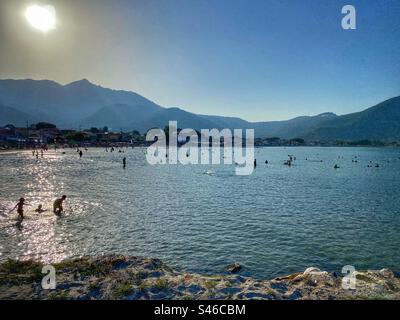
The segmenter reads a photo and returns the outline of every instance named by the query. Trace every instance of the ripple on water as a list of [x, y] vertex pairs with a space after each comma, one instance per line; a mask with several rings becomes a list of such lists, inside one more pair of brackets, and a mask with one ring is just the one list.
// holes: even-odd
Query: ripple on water
[[[52, 151], [37, 160], [30, 152], [13, 152], [0, 155], [0, 176], [2, 183], [0, 195], [0, 261], [10, 258], [28, 259], [32, 258], [49, 262], [87, 254], [120, 253], [161, 258], [173, 266], [196, 272], [214, 273], [223, 271], [226, 264], [237, 262], [245, 266], [243, 273], [259, 277], [271, 277], [301, 270], [311, 265], [340, 272], [342, 265], [350, 264], [359, 269], [385, 267], [400, 271], [400, 258], [398, 254], [400, 243], [400, 161], [398, 149], [358, 148], [256, 148], [256, 157], [259, 163], [254, 173], [247, 177], [235, 176], [233, 165], [150, 166], [146, 163], [144, 149], [127, 149], [123, 154], [105, 152], [101, 149], [89, 149], [80, 160], [74, 149], [65, 150], [66, 154]], [[32, 206], [26, 208], [26, 217], [20, 229], [15, 227], [16, 213], [7, 213], [23, 195]], [[53, 200], [66, 193], [65, 216], [58, 218], [51, 213]], [[289, 154], [296, 155], [295, 165], [290, 168], [282, 164]], [[34, 213], [34, 209], [40, 204], [49, 211], [41, 215]], [[379, 168], [366, 168], [370, 161], [381, 163]], [[122, 156], [127, 157], [127, 168], [122, 170]], [[335, 163], [339, 164], [340, 170], [332, 170]], [[357, 155], [358, 163], [350, 161]]]

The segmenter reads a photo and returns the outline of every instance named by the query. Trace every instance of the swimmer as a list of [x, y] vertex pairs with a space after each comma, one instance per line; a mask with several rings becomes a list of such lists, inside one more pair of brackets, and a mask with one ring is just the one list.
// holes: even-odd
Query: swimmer
[[45, 209], [43, 209], [41, 204], [37, 206], [39, 207], [36, 209], [35, 210], [36, 213], [42, 213], [48, 211]]

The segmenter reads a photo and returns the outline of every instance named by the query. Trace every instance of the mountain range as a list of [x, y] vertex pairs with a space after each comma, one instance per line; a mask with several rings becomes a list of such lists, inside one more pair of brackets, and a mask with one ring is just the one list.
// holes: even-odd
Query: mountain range
[[330, 112], [324, 113], [314, 116], [302, 116], [283, 121], [249, 122], [241, 118], [195, 114], [176, 107], [170, 108], [163, 107], [134, 92], [108, 89], [94, 84], [85, 79], [64, 85], [48, 80], [8, 80], [0, 80], [0, 125], [13, 124], [17, 126], [26, 126], [27, 122], [32, 123], [43, 121], [54, 123], [61, 128], [86, 128], [107, 126], [115, 130], [137, 130], [144, 133], [150, 128], [158, 127], [163, 128], [171, 120], [176, 120], [180, 128], [209, 129], [235, 128], [240, 129], [254, 128], [256, 137], [302, 138], [308, 140], [400, 140], [400, 96], [392, 98], [359, 112], [339, 116]]

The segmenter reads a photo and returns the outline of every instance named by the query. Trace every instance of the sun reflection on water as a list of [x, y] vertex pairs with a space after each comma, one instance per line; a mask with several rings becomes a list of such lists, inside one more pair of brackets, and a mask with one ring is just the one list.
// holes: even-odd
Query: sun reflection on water
[[[7, 162], [0, 167], [0, 176], [2, 176], [2, 183], [8, 187], [8, 197], [4, 198], [0, 195], [0, 238], [6, 238], [7, 248], [0, 247], [0, 256], [4, 255], [22, 260], [32, 259], [46, 262], [58, 262], [68, 257], [75, 256], [79, 250], [78, 245], [71, 240], [72, 234], [68, 232], [67, 223], [71, 219], [87, 212], [93, 207], [100, 206], [97, 203], [80, 199], [75, 195], [65, 191], [65, 181], [64, 170], [72, 169], [70, 164], [60, 165], [59, 161], [63, 160], [60, 153], [52, 152], [47, 152], [44, 157], [33, 156], [31, 152], [27, 151], [12, 154]], [[24, 197], [29, 205], [24, 208], [24, 220], [20, 227], [16, 227], [16, 212], [9, 213], [20, 197]], [[65, 212], [62, 218], [56, 217], [52, 212], [53, 201], [64, 193], [68, 193], [68, 200], [64, 205]], [[34, 211], [40, 204], [46, 211], [39, 214]]]

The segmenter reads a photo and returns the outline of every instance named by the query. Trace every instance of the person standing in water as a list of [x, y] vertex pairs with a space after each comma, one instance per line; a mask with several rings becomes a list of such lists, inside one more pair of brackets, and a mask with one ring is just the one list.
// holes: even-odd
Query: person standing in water
[[10, 213], [16, 209], [17, 208], [18, 217], [18, 221], [17, 223], [19, 226], [22, 222], [24, 218], [24, 209], [23, 207], [30, 204], [26, 203], [24, 197], [20, 198], [18, 203], [15, 206], [10, 212]]
[[124, 157], [123, 160], [123, 167], [125, 170], [126, 166], [126, 157]]
[[83, 153], [81, 149], [79, 152], [79, 157], [82, 158]]
[[67, 196], [65, 195], [62, 196], [62, 197], [55, 200], [53, 204], [53, 213], [57, 215], [59, 215], [64, 212], [62, 204], [65, 200]]

